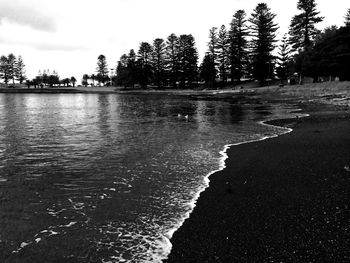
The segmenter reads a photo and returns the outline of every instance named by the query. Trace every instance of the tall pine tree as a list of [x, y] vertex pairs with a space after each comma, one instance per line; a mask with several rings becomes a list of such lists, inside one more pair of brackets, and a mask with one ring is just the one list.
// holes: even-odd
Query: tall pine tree
[[138, 52], [138, 58], [139, 78], [140, 83], [143, 87], [147, 87], [149, 83], [152, 76], [152, 62], [151, 64], [152, 58], [152, 47], [149, 43], [145, 42], [141, 42]]
[[273, 73], [274, 61], [274, 56], [271, 54], [275, 47], [277, 26], [274, 22], [276, 15], [271, 12], [269, 7], [264, 3], [260, 3], [254, 10], [249, 21], [252, 25], [251, 24], [252, 43], [251, 41], [252, 51], [253, 73], [253, 77], [258, 80], [260, 85], [263, 86], [266, 84], [266, 79], [271, 78]]
[[166, 44], [166, 58], [167, 62], [166, 65], [166, 69], [168, 74], [169, 84], [173, 86], [175, 89], [178, 77], [179, 63], [178, 59], [179, 47], [179, 39], [175, 34], [171, 34], [167, 39]]
[[316, 24], [323, 21], [323, 17], [319, 16], [320, 12], [316, 11], [316, 5], [315, 0], [299, 0], [297, 6], [301, 13], [293, 17], [290, 26], [290, 41], [294, 50], [306, 50], [311, 47], [315, 38], [319, 31], [316, 27]]
[[165, 58], [166, 54], [165, 51], [166, 47], [165, 42], [163, 39], [158, 38], [154, 40], [153, 45], [152, 64], [154, 71], [154, 79], [157, 86], [159, 87], [163, 86], [165, 79], [165, 65], [166, 63]]
[[277, 75], [281, 81], [282, 84], [287, 79], [288, 75], [288, 69], [290, 62], [290, 55], [291, 51], [286, 34], [283, 38], [281, 43], [279, 47], [277, 62], [277, 66], [276, 71], [277, 71]]
[[25, 73], [25, 65], [21, 56], [18, 56], [16, 63], [16, 69], [15, 76], [17, 80], [21, 85], [26, 78]]
[[231, 24], [230, 33], [229, 31], [230, 39], [230, 56], [231, 78], [232, 81], [236, 80], [239, 82], [243, 76], [245, 72], [247, 65], [248, 59], [247, 42], [246, 38], [248, 35], [248, 29], [246, 25], [247, 20], [246, 19], [246, 14], [244, 10], [238, 10], [234, 15]]
[[[218, 63], [217, 59], [218, 55], [218, 49], [217, 51], [218, 45], [218, 36], [217, 29], [216, 27], [212, 27], [209, 31], [209, 36], [208, 49], [208, 53], [209, 53], [212, 60], [212, 64], [213, 64], [215, 68], [215, 72], [217, 72], [217, 67]], [[215, 76], [213, 76], [212, 82], [215, 83], [216, 75], [215, 73]]]
[[197, 66], [198, 60], [198, 54], [197, 50], [195, 46], [195, 40], [193, 36], [191, 34], [187, 35], [183, 34], [185, 35], [180, 35], [179, 42], [179, 52], [178, 56], [179, 60], [179, 73], [181, 84], [182, 88], [183, 87], [187, 84], [191, 86], [192, 86], [192, 82], [197, 79], [198, 70]]
[[106, 57], [102, 54], [98, 56], [97, 66], [96, 70], [97, 74], [97, 79], [100, 85], [102, 82], [103, 84], [107, 81], [108, 77], [108, 67], [106, 59]]
[[229, 39], [227, 31], [225, 25], [221, 25], [218, 35], [217, 44], [218, 54], [218, 58], [220, 77], [221, 80], [224, 84], [227, 80], [227, 72], [229, 65]]

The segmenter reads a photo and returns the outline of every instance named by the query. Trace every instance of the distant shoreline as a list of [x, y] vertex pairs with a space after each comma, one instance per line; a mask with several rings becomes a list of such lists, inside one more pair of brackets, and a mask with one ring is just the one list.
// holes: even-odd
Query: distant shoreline
[[225, 88], [216, 90], [212, 89], [153, 89], [125, 89], [121, 87], [73, 87], [51, 88], [0, 88], [0, 93], [20, 93], [51, 94], [49, 93], [58, 94], [117, 94], [140, 95], [164, 95], [187, 96], [191, 96], [196, 99], [224, 99], [232, 97], [247, 96], [254, 98], [254, 96], [260, 96], [269, 100], [279, 100], [283, 101], [290, 100], [310, 101], [341, 106], [350, 106], [350, 81], [332, 81], [334, 82], [314, 83], [299, 85], [295, 85], [291, 86], [287, 85], [282, 87], [278, 86], [255, 87], [249, 86], [242, 87], [238, 86], [229, 86]]

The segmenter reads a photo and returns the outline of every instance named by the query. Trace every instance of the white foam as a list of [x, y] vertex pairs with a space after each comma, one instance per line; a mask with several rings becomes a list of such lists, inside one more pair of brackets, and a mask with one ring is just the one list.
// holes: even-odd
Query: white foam
[[[164, 234], [165, 240], [163, 246], [165, 257], [161, 258], [160, 262], [167, 259], [170, 253], [172, 248], [171, 239], [174, 234], [184, 223], [186, 219], [190, 218], [190, 215], [194, 209], [196, 205], [201, 193], [205, 191], [205, 189], [209, 187], [210, 181], [209, 177], [213, 174], [223, 170], [226, 168], [226, 159], [228, 158], [227, 151], [230, 147], [256, 142], [262, 141], [273, 138], [290, 133], [294, 130], [293, 129], [274, 125], [265, 123], [267, 122], [284, 118], [274, 118], [276, 119], [271, 119], [263, 121], [257, 122], [261, 125], [279, 129], [281, 130], [281, 134], [274, 134], [270, 136], [264, 136], [260, 138], [232, 144], [228, 144], [224, 146], [224, 148], [220, 153], [221, 157], [219, 161], [219, 168], [207, 174], [204, 179], [204, 185], [195, 195], [192, 202], [188, 205], [191, 207], [190, 211], [185, 214], [185, 215], [178, 223], [175, 227]], [[290, 119], [309, 116], [309, 114], [299, 114], [294, 116], [288, 117], [287, 115], [286, 119]], [[301, 110], [302, 109], [293, 109], [293, 111], [288, 113], [291, 114]]]

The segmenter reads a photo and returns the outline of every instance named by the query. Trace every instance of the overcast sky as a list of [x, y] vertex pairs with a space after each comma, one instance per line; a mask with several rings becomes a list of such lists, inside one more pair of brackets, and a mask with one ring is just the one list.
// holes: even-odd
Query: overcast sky
[[[0, 0], [0, 55], [6, 55], [11, 52], [17, 56], [22, 55], [27, 71], [27, 77], [32, 78], [41, 70], [45, 69], [56, 70], [61, 78], [74, 76], [80, 81], [84, 73], [93, 74], [95, 70], [98, 54], [104, 54], [107, 58], [109, 68], [115, 68], [118, 60], [123, 53], [127, 53], [132, 47], [136, 52], [141, 41], [151, 42], [156, 38], [165, 38], [172, 33], [179, 34], [193, 34], [201, 58], [206, 50], [209, 29], [214, 26], [220, 27], [223, 23], [228, 27], [234, 13], [237, 9], [243, 9], [250, 15], [257, 3], [266, 2], [273, 12], [277, 14], [276, 21], [280, 24], [279, 37], [287, 32], [291, 17], [297, 13], [296, 5], [298, 0], [267, 0], [263, 1], [255, 0]], [[317, 0], [319, 12], [326, 18], [319, 28], [331, 25], [342, 25], [346, 11], [350, 4], [348, 0]]]

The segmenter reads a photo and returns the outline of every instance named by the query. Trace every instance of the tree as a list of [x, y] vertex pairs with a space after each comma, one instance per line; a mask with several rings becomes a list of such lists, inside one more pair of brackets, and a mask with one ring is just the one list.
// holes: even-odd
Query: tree
[[281, 83], [287, 79], [288, 75], [288, 68], [290, 64], [290, 56], [291, 50], [289, 45], [288, 42], [287, 36], [285, 35], [282, 40], [281, 45], [280, 43], [277, 61], [277, 69], [276, 67], [277, 75], [281, 81]]
[[176, 83], [178, 79], [178, 73], [179, 65], [178, 61], [179, 45], [179, 39], [175, 34], [171, 34], [167, 39], [166, 46], [166, 57], [167, 63], [166, 68], [168, 73], [169, 79], [170, 84], [174, 87], [176, 87]]
[[92, 74], [91, 74], [90, 78], [92, 81], [92, 85], [95, 86], [95, 80], [97, 80], [97, 79], [96, 75]]
[[137, 81], [137, 71], [136, 58], [136, 54], [133, 48], [129, 52], [128, 56], [125, 55], [126, 67], [126, 76], [128, 85], [129, 85], [133, 87]]
[[152, 54], [152, 47], [149, 43], [145, 42], [142, 42], [139, 49], [138, 53], [138, 57], [139, 79], [140, 83], [143, 87], [147, 87], [151, 78], [152, 70], [151, 60]]
[[178, 56], [179, 60], [179, 74], [181, 86], [183, 87], [187, 84], [192, 85], [194, 80], [196, 80], [198, 73], [197, 65], [198, 61], [198, 53], [195, 46], [195, 41], [194, 37], [190, 34], [189, 35], [183, 34], [185, 35], [180, 35], [179, 40], [179, 52]]
[[96, 68], [97, 75], [97, 79], [100, 85], [101, 82], [102, 83], [104, 84], [108, 78], [108, 67], [107, 63], [106, 58], [103, 54], [99, 55], [97, 63], [97, 70]]
[[152, 64], [154, 71], [154, 76], [155, 82], [158, 87], [160, 87], [163, 85], [165, 78], [165, 66], [166, 62], [165, 60], [166, 52], [165, 54], [166, 47], [165, 43], [163, 39], [158, 38], [154, 40], [153, 45]]
[[345, 25], [346, 27], [350, 27], [350, 7], [347, 11], [346, 15], [345, 16]]
[[10, 73], [8, 59], [6, 56], [1, 56], [0, 59], [0, 76], [4, 81], [4, 82], [7, 86], [10, 77]]
[[[209, 31], [209, 38], [208, 47], [208, 51], [211, 56], [210, 56], [213, 61], [212, 62], [215, 66], [216, 70], [217, 68], [218, 63], [217, 59], [218, 51], [217, 52], [218, 45], [217, 47], [218, 41], [218, 36], [217, 29], [216, 27], [212, 27]], [[213, 79], [212, 82], [215, 83], [216, 75], [212, 77], [214, 78]], [[218, 70], [214, 71], [217, 72], [217, 71]]]
[[264, 3], [260, 3], [254, 10], [249, 21], [253, 25], [251, 26], [252, 40], [251, 44], [252, 46], [253, 76], [257, 80], [258, 80], [261, 86], [265, 85], [267, 79], [272, 77], [274, 56], [271, 54], [275, 47], [277, 26], [274, 22], [276, 15], [271, 12], [269, 7]]
[[316, 5], [315, 0], [298, 0], [297, 8], [302, 12], [299, 14], [294, 16], [291, 21], [289, 35], [290, 33], [290, 41], [294, 50], [305, 50], [310, 47], [311, 47], [316, 36], [320, 32], [316, 28], [316, 24], [323, 21], [323, 17], [319, 16], [320, 12], [316, 11]]
[[230, 53], [231, 79], [240, 81], [242, 77], [247, 69], [248, 59], [248, 54], [247, 47], [248, 41], [245, 39], [248, 35], [248, 29], [246, 25], [247, 20], [246, 19], [246, 14], [244, 10], [238, 10], [234, 15], [231, 24], [230, 33], [229, 31], [230, 39]]
[[212, 56], [210, 53], [206, 53], [206, 54], [200, 67], [200, 78], [205, 81], [205, 83], [210, 87], [208, 88], [212, 88], [214, 83], [212, 82], [216, 75], [216, 71]]
[[87, 87], [88, 83], [89, 75], [88, 74], [84, 74], [82, 78], [82, 85], [86, 87]]
[[125, 86], [125, 87], [129, 86], [129, 82], [130, 76], [128, 66], [128, 56], [125, 54], [123, 54], [118, 62], [116, 72], [117, 77], [116, 78], [116, 84], [118, 85]]
[[220, 76], [222, 82], [227, 82], [227, 70], [229, 66], [229, 38], [225, 25], [221, 25], [218, 35], [217, 43], [218, 55], [219, 68]]
[[24, 66], [23, 60], [21, 56], [18, 56], [18, 57], [15, 68], [16, 68], [15, 72], [15, 76], [17, 80], [21, 85], [23, 82], [26, 78], [25, 73], [25, 64]]
[[8, 75], [9, 79], [12, 79], [13, 84], [15, 83], [16, 67], [16, 58], [14, 54], [10, 53], [8, 56]]
[[75, 77], [73, 75], [70, 79], [70, 83], [72, 83], [73, 87], [75, 87], [76, 81], [77, 81]]

